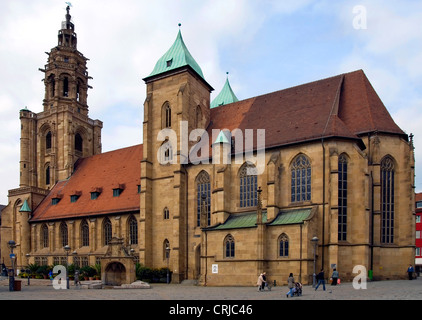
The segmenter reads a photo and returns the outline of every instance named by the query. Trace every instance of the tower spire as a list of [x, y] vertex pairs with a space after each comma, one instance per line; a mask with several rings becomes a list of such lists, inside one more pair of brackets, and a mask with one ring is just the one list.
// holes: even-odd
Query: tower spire
[[61, 30], [59, 30], [58, 37], [58, 45], [62, 47], [69, 47], [75, 49], [77, 48], [77, 36], [75, 32], [75, 28], [74, 24], [71, 20], [70, 10], [70, 6], [68, 2], [68, 4], [66, 8], [65, 22], [64, 20], [61, 25]]

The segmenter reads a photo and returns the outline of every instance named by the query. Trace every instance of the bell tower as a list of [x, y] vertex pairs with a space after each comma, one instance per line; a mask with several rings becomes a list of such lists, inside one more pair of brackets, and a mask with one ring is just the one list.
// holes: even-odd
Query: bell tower
[[101, 132], [103, 124], [98, 120], [93, 120], [88, 117], [89, 109], [87, 102], [88, 90], [92, 88], [88, 83], [91, 78], [88, 73], [87, 63], [88, 59], [77, 49], [77, 35], [75, 31], [75, 26], [71, 18], [69, 5], [66, 9], [65, 21], [61, 22], [61, 28], [58, 32], [58, 44], [47, 53], [48, 57], [47, 64], [40, 71], [44, 73], [45, 96], [43, 102], [43, 112], [34, 113], [25, 108], [20, 111], [21, 127], [21, 155], [20, 168], [21, 172], [20, 187], [36, 187], [44, 189], [49, 189], [59, 180], [67, 179], [72, 173], [76, 162], [79, 158], [86, 157], [101, 153]]

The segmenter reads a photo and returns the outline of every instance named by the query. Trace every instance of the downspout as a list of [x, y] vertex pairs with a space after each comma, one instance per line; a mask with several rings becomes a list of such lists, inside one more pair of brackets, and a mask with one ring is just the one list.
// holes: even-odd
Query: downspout
[[322, 230], [322, 252], [321, 263], [321, 267], [324, 268], [325, 244], [325, 205], [326, 199], [325, 201], [326, 193], [326, 185], [325, 187], [326, 181], [325, 183], [326, 177], [325, 178], [326, 172], [326, 159], [324, 142], [324, 138], [322, 138], [321, 141], [323, 152], [323, 192], [322, 197], [323, 195], [323, 202], [322, 200], [323, 206], [323, 211]]
[[302, 276], [302, 248], [303, 240], [302, 235], [303, 237], [302, 228], [303, 224], [304, 223], [300, 224], [300, 263], [299, 278], [299, 282], [302, 282], [301, 278]]
[[185, 280], [186, 279], [188, 279], [189, 263], [189, 254], [188, 249], [189, 251], [189, 246], [188, 244], [189, 240], [188, 229], [189, 231], [188, 224], [189, 220], [188, 211], [189, 206], [188, 205], [188, 195], [189, 191], [188, 184], [189, 179], [188, 178], [188, 172], [186, 168], [185, 164], [182, 164], [183, 169], [184, 167], [186, 183], [185, 195], [186, 199], [185, 206], [186, 213], [185, 218], [186, 219], [185, 224], [185, 238], [186, 238], [185, 242], [186, 262], [185, 260], [186, 266]]
[[[370, 238], [370, 270], [373, 270], [373, 257], [374, 251], [373, 253], [374, 247], [374, 196], [374, 192], [373, 173], [371, 168], [370, 173], [370, 180], [371, 196], [370, 211], [371, 217]], [[372, 165], [371, 144], [370, 141], [371, 134], [369, 132], [368, 134], [368, 162], [369, 166], [373, 166]]]

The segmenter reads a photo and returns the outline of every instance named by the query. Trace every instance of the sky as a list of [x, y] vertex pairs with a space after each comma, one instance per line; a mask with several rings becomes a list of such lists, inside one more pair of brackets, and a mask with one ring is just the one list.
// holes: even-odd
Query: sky
[[[237, 97], [241, 100], [348, 72], [362, 69], [397, 124], [408, 134], [414, 133], [416, 168], [416, 192], [422, 192], [422, 61], [422, 1], [412, 0], [341, 0], [337, 1], [327, 0], [177, 0], [120, 0], [72, 0], [70, 10], [78, 38], [78, 50], [88, 58], [88, 70], [91, 77], [88, 101], [90, 118], [103, 121], [102, 146], [104, 152], [142, 143], [143, 104], [146, 96], [146, 87], [143, 79], [151, 73], [157, 61], [170, 47], [176, 38], [180, 25], [184, 40], [191, 54], [200, 66], [207, 81], [215, 90], [210, 97], [215, 98], [223, 86], [228, 72], [230, 83]], [[25, 107], [34, 112], [41, 112], [44, 95], [43, 73], [39, 71], [47, 62], [47, 52], [57, 45], [57, 34], [65, 17], [67, 4], [60, 0], [0, 0], [0, 204], [7, 204], [8, 190], [19, 187], [20, 131], [19, 110]]]

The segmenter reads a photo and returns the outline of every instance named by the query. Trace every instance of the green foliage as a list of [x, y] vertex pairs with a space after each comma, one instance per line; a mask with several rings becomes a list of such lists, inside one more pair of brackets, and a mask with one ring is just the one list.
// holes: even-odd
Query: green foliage
[[95, 268], [91, 266], [85, 266], [80, 269], [80, 273], [82, 276], [83, 277], [93, 277], [97, 272]]
[[[139, 263], [137, 263], [135, 267], [136, 276], [137, 280], [141, 280], [147, 282], [166, 282], [167, 276], [167, 272], [168, 268], [152, 268], [146, 267]], [[169, 271], [170, 279], [172, 273], [173, 272]]]

